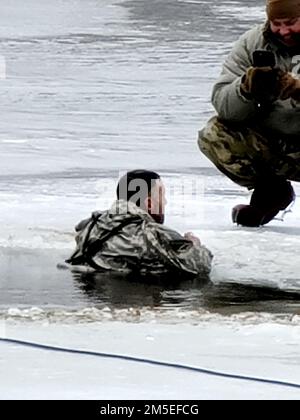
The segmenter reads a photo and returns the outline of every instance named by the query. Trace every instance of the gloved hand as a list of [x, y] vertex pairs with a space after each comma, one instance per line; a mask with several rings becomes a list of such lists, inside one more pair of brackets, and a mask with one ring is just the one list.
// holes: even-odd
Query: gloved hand
[[291, 98], [297, 101], [300, 101], [300, 80], [295, 79], [292, 75], [277, 68], [265, 67], [250, 67], [242, 79], [241, 86], [241, 92], [246, 98], [255, 100], [260, 103], [273, 102], [278, 99], [283, 100]]
[[279, 75], [281, 70], [275, 68], [267, 67], [250, 67], [245, 74], [242, 79], [241, 86], [240, 85], [241, 93], [248, 99], [252, 99], [264, 103], [269, 102], [273, 102], [278, 99], [280, 94], [279, 79]]
[[283, 100], [291, 98], [297, 101], [300, 101], [300, 80], [294, 78], [291, 74], [286, 72], [280, 71], [279, 76], [278, 84], [278, 88], [280, 93], [279, 95], [279, 99]]

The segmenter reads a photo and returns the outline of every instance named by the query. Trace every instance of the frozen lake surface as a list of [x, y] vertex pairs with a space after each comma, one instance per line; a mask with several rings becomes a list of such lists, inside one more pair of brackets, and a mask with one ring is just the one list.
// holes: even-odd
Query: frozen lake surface
[[[57, 265], [69, 256], [74, 246], [73, 228], [77, 221], [88, 216], [92, 210], [107, 208], [113, 200], [116, 179], [93, 175], [77, 178], [82, 182], [74, 182], [75, 177], [57, 178], [55, 182], [43, 179], [43, 191], [40, 190], [41, 179], [34, 183], [31, 177], [15, 178], [15, 192], [2, 192], [4, 211], [1, 215], [2, 232], [0, 240], [1, 282], [0, 309], [5, 310], [12, 308], [28, 309], [33, 306], [52, 312], [61, 307], [76, 310], [92, 307], [118, 309], [137, 307], [141, 310], [152, 308], [176, 314], [179, 308], [183, 311], [201, 311], [206, 310], [223, 314], [233, 314], [246, 311], [294, 314], [300, 310], [299, 207], [297, 201], [290, 213], [286, 214], [284, 221], [275, 220], [266, 227], [254, 229], [247, 229], [231, 225], [230, 210], [235, 204], [249, 201], [249, 193], [236, 186], [210, 168], [203, 168], [189, 174], [163, 174], [170, 198], [167, 212], [166, 223], [181, 232], [194, 231], [214, 253], [214, 264], [211, 279], [213, 284], [203, 284], [196, 281], [179, 282], [175, 278], [168, 282], [145, 283], [136, 278], [100, 273], [96, 275], [77, 273], [57, 269]], [[21, 211], [22, 217], [14, 218]], [[86, 186], [82, 192], [81, 185]], [[182, 184], [186, 189], [181, 191]]]
[[[248, 201], [248, 193], [216, 172], [198, 150], [196, 142], [197, 132], [213, 113], [210, 103], [210, 93], [223, 59], [236, 37], [254, 24], [263, 20], [265, 14], [257, 2], [223, 1], [216, 4], [210, 1], [102, 1], [100, 8], [98, 0], [59, 2], [30, 0], [30, 7], [17, 0], [5, 4], [0, 19], [0, 48], [6, 64], [6, 78], [2, 78], [0, 149], [2, 160], [0, 172], [1, 224], [2, 228], [0, 237], [1, 283], [0, 307], [70, 307], [146, 305], [192, 309], [204, 308], [223, 311], [265, 310], [272, 312], [292, 312], [299, 309], [297, 294], [300, 290], [299, 269], [299, 208], [295, 205], [293, 213], [287, 215], [285, 222], [275, 221], [263, 229], [250, 230], [237, 228], [230, 223], [230, 212], [233, 205]], [[213, 281], [219, 287], [204, 289], [196, 284], [149, 285], [104, 275], [90, 281], [56, 269], [56, 264], [68, 257], [74, 245], [73, 226], [94, 210], [107, 208], [114, 199], [115, 186], [121, 172], [138, 167], [153, 168], [161, 173], [168, 189], [169, 206], [166, 223], [182, 232], [194, 230], [215, 254]], [[276, 292], [276, 288], [297, 293], [289, 295]]]
[[[258, 372], [271, 376], [279, 372], [282, 379], [295, 381], [299, 378], [300, 248], [300, 204], [296, 202], [292, 212], [286, 215], [284, 222], [276, 220], [261, 229], [246, 229], [233, 226], [230, 219], [231, 208], [236, 204], [249, 202], [249, 193], [219, 174], [199, 152], [196, 141], [198, 131], [214, 113], [209, 100], [212, 86], [220, 71], [222, 61], [238, 35], [265, 18], [261, 1], [243, 1], [109, 0], [30, 1], [13, 0], [1, 5], [0, 28], [0, 57], [1, 115], [0, 140], [1, 165], [0, 172], [1, 227], [0, 242], [0, 323], [4, 335], [78, 347], [87, 342], [100, 352], [104, 334], [107, 350], [117, 344], [123, 352], [133, 352], [122, 334], [124, 328], [135, 345], [136, 354], [147, 354], [165, 359], [170, 349], [190, 341], [192, 350], [180, 348], [179, 361], [254, 374]], [[57, 269], [57, 265], [69, 256], [74, 246], [73, 226], [95, 210], [108, 208], [113, 200], [116, 182], [124, 171], [141, 167], [157, 170], [166, 182], [169, 203], [165, 223], [181, 232], [194, 231], [215, 255], [210, 285], [197, 282], [142, 283], [137, 279], [102, 274], [90, 276]], [[153, 397], [178, 398], [183, 382], [190, 381], [184, 398], [216, 397], [295, 398], [299, 394], [248, 387], [176, 377], [171, 388], [164, 384], [164, 393], [157, 395], [155, 375], [146, 369], [132, 376], [127, 368], [99, 385], [95, 363], [82, 363], [76, 375], [68, 376], [76, 360], [65, 368], [65, 360], [52, 359], [57, 369], [53, 372], [35, 352], [1, 344], [0, 368], [6, 379], [0, 386], [0, 398], [27, 397], [61, 397], [112, 398]], [[56, 383], [82, 378], [87, 370], [91, 373], [82, 385], [57, 388]], [[142, 393], [136, 393], [146, 376], [149, 384]], [[149, 353], [144, 349], [147, 342], [155, 345]], [[41, 378], [39, 390], [33, 385], [37, 377]], [[110, 363], [99, 366], [110, 372]], [[140, 343], [141, 330], [148, 332]], [[161, 345], [160, 334], [169, 342]], [[197, 344], [209, 342], [198, 351]], [[31, 391], [24, 395], [26, 385]], [[194, 392], [199, 386], [203, 393]], [[121, 343], [114, 341], [117, 334]], [[21, 366], [24, 357], [26, 369]], [[294, 185], [299, 196], [300, 188]]]

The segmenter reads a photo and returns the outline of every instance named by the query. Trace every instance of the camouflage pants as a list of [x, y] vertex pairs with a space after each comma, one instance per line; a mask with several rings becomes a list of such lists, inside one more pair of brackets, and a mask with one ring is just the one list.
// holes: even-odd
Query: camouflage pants
[[252, 190], [259, 179], [277, 176], [294, 181], [300, 181], [300, 138], [286, 139], [275, 138], [272, 136], [263, 136], [259, 131], [252, 128], [239, 126], [235, 124], [221, 122], [217, 117], [213, 117], [199, 134], [198, 142], [200, 149], [214, 164], [218, 169], [236, 183]]

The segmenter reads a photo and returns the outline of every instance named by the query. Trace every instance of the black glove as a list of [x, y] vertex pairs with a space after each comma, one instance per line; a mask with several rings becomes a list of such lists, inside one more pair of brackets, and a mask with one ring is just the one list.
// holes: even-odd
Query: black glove
[[254, 100], [260, 103], [269, 103], [273, 102], [279, 98], [280, 94], [280, 83], [279, 83], [282, 71], [276, 68], [266, 67], [250, 67], [245, 74], [242, 79], [240, 88], [243, 96], [248, 99]]

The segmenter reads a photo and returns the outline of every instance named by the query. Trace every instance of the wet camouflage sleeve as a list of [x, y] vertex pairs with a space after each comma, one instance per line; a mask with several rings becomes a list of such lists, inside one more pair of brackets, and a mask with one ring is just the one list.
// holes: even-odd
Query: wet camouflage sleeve
[[76, 249], [67, 261], [71, 265], [91, 266], [97, 270], [109, 270], [123, 272], [134, 271], [144, 273], [163, 274], [176, 271], [179, 275], [208, 275], [211, 269], [212, 254], [204, 247], [195, 247], [191, 242], [186, 240], [177, 232], [156, 223], [148, 213], [131, 203], [120, 200], [115, 203], [120, 211], [116, 212], [114, 206], [99, 217], [99, 213], [93, 213], [91, 218], [84, 220], [77, 226]]
[[167, 228], [150, 222], [145, 228], [145, 238], [147, 247], [154, 249], [159, 256], [170, 269], [175, 269], [182, 273], [194, 275], [199, 275], [208, 276], [211, 270], [212, 254], [206, 247], [193, 245], [190, 241], [186, 240], [180, 235], [178, 233]]

